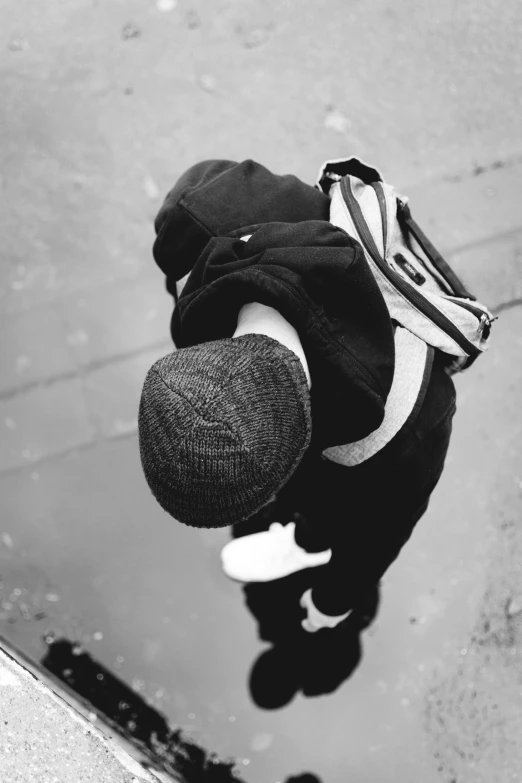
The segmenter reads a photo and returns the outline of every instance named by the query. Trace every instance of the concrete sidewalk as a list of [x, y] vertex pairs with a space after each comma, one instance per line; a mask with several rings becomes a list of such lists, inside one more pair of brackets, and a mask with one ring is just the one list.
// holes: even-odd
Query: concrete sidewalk
[[[333, 0], [327, 19], [321, 4], [292, 0], [277, 7], [269, 2], [144, 2], [2, 3], [0, 65], [5, 111], [1, 128], [0, 401], [0, 634], [38, 665], [56, 638], [78, 645], [202, 748], [232, 760], [247, 783], [274, 783], [308, 771], [325, 783], [507, 783], [521, 778], [522, 564], [522, 414], [522, 255], [519, 3], [507, 0], [501, 14], [486, 0], [432, 5], [429, 0], [351, 5]], [[280, 173], [292, 171], [311, 183], [322, 160], [355, 152], [382, 168], [386, 177], [411, 197], [412, 214], [480, 298], [497, 313], [490, 352], [457, 379], [458, 411], [445, 473], [427, 513], [385, 579], [379, 617], [363, 636], [363, 655], [354, 673], [332, 694], [310, 698], [298, 693], [282, 710], [259, 709], [247, 693], [252, 662], [265, 650], [239, 586], [226, 581], [219, 567], [219, 550], [230, 534], [225, 530], [193, 530], [174, 524], [154, 502], [141, 473], [136, 434], [138, 399], [145, 372], [155, 359], [169, 351], [170, 302], [151, 256], [154, 217], [163, 195], [185, 167], [204, 157], [255, 158]], [[33, 710], [29, 695], [11, 684], [18, 675], [7, 662], [3, 698]], [[82, 759], [61, 755], [73, 771], [40, 771], [65, 783], [81, 780]], [[110, 750], [105, 774], [138, 775], [119, 766]], [[79, 754], [90, 752], [91, 737], [77, 724]], [[6, 755], [1, 778], [24, 773]], [[31, 724], [13, 716], [22, 741]]]
[[42, 676], [28, 671], [19, 661], [0, 648], [0, 703], [2, 714], [0, 733], [0, 779], [5, 783], [114, 783], [175, 783], [174, 779], [163, 773], [148, 772], [109, 732], [92, 723], [96, 717], [93, 712], [90, 719], [54, 693], [50, 686], [42, 681]]
[[[480, 297], [498, 314], [491, 351], [470, 371], [457, 379], [459, 409], [446, 471], [429, 510], [384, 582], [382, 605], [376, 624], [365, 634], [363, 662], [347, 683], [326, 699], [296, 699], [286, 708], [270, 715], [253, 707], [246, 690], [249, 667], [262, 650], [238, 588], [220, 574], [218, 553], [228, 531], [194, 531], [173, 525], [155, 505], [141, 474], [136, 441], [136, 411], [143, 375], [151, 362], [170, 347], [164, 336], [169, 310], [168, 299], [153, 276], [114, 288], [109, 283], [75, 315], [76, 333], [88, 336], [71, 340], [69, 329], [53, 322], [62, 307], [70, 307], [71, 294], [35, 309], [3, 314], [4, 356], [12, 356], [1, 401], [2, 527], [0, 570], [3, 579], [2, 628], [10, 640], [37, 661], [44, 653], [41, 637], [49, 633], [80, 642], [204, 748], [236, 761], [249, 783], [264, 783], [275, 776], [310, 770], [329, 783], [344, 780], [347, 769], [355, 780], [437, 783], [454, 779], [465, 783], [514, 781], [521, 767], [519, 697], [522, 539], [518, 526], [522, 481], [519, 401], [521, 397], [521, 242], [516, 186], [520, 166], [488, 171], [460, 182], [431, 184], [410, 193], [413, 213]], [[45, 356], [56, 362], [50, 376]], [[318, 719], [325, 735], [316, 736]], [[349, 737], [337, 727], [349, 725]], [[163, 313], [156, 322], [149, 313]]]

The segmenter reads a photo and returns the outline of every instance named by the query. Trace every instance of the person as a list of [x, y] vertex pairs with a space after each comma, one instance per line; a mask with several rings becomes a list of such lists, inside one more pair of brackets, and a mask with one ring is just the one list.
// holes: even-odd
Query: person
[[328, 456], [344, 444], [359, 443], [383, 426], [389, 401], [405, 399], [407, 395], [390, 394], [398, 366], [394, 336], [397, 330], [359, 244], [329, 220], [329, 198], [322, 192], [291, 175], [276, 175], [256, 162], [218, 160], [199, 163], [189, 169], [169, 192], [155, 220], [154, 258], [166, 277], [166, 286], [175, 302], [170, 328], [176, 349], [149, 368], [142, 390], [138, 420], [141, 463], [150, 489], [162, 508], [179, 522], [196, 527], [231, 527], [242, 532], [222, 548], [222, 568], [228, 577], [246, 583], [273, 581], [305, 569], [315, 569], [313, 586], [302, 594], [303, 628], [311, 632], [340, 625], [377, 584], [409, 538], [442, 474], [456, 408], [456, 390], [446, 368], [448, 356], [431, 348], [419, 392], [398, 429], [374, 454], [348, 465]]

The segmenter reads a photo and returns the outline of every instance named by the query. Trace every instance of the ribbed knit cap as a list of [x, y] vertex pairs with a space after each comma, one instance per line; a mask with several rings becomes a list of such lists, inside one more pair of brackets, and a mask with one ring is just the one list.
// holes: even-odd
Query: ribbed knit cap
[[247, 519], [268, 503], [292, 475], [310, 443], [311, 433], [310, 397], [306, 377], [299, 358], [279, 342], [265, 335], [250, 334], [235, 338], [228, 338], [178, 350], [159, 360], [149, 370], [143, 386], [138, 417], [140, 453], [144, 474], [152, 492], [162, 507], [178, 521], [197, 527], [221, 527]]

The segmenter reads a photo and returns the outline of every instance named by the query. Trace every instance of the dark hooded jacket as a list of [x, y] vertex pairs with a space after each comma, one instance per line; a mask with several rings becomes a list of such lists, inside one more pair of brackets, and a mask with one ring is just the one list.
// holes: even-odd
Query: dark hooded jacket
[[[275, 308], [296, 328], [304, 348], [312, 380], [312, 445], [319, 449], [360, 440], [380, 426], [393, 377], [394, 361], [393, 329], [383, 297], [366, 262], [361, 246], [341, 229], [329, 224], [329, 198], [292, 175], [278, 176], [249, 159], [241, 163], [217, 161], [201, 162], [187, 171], [168, 194], [155, 222], [154, 258], [166, 276], [167, 290], [177, 299], [170, 328], [177, 348], [231, 336], [235, 329], [239, 311], [244, 304], [255, 301]], [[175, 284], [189, 274], [179, 298]], [[249, 242], [239, 238], [251, 234]]]
[[[277, 176], [255, 162], [209, 161], [190, 168], [168, 195], [157, 217], [154, 256], [167, 278], [167, 288], [177, 301], [170, 330], [178, 348], [233, 335], [241, 306], [254, 300], [274, 307], [296, 328], [304, 348], [312, 380], [312, 442], [296, 471], [273, 503], [246, 522], [234, 526], [234, 535], [248, 534], [274, 521], [302, 519], [295, 533], [311, 532], [311, 548], [333, 548], [330, 564], [315, 569], [312, 594], [314, 605], [327, 615], [341, 615], [354, 606], [375, 585], [410, 536], [442, 472], [455, 406], [455, 388], [436, 358], [424, 401], [410, 416], [406, 425], [381, 451], [361, 464], [348, 468], [321, 457], [324, 448], [360, 440], [381, 425], [394, 371], [394, 335], [386, 306], [358, 243], [328, 222], [330, 202], [325, 194], [292, 176]], [[179, 295], [176, 284], [188, 275]], [[239, 237], [252, 234], [247, 243]]]

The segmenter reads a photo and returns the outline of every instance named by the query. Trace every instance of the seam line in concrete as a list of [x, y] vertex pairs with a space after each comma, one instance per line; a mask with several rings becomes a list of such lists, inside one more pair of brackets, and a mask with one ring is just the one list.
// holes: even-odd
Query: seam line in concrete
[[[28, 311], [35, 312], [45, 309], [51, 304], [59, 305], [69, 301], [72, 296], [87, 297], [96, 295], [112, 285], [117, 285], [120, 292], [131, 289], [140, 284], [157, 283], [158, 289], [162, 294], [167, 293], [164, 281], [165, 277], [158, 268], [152, 264], [148, 267], [144, 267], [134, 273], [121, 275], [113, 274], [107, 277], [88, 282], [82, 285], [69, 287], [57, 288], [51, 300], [43, 300], [36, 303], [30, 302], [12, 309], [5, 308], [5, 315], [14, 315]], [[4, 289], [0, 288], [0, 304], [5, 295], [13, 293], [9, 283]]]
[[454, 174], [441, 175], [414, 182], [399, 190], [407, 192], [414, 189], [427, 187], [445, 182], [450, 184], [465, 182], [479, 177], [492, 171], [502, 169], [509, 169], [521, 163], [522, 161], [522, 154], [518, 153], [502, 159], [495, 159], [488, 163], [480, 164], [476, 164], [472, 169], [463, 169]]
[[497, 305], [494, 309], [494, 313], [498, 314], [514, 308], [518, 306], [522, 305], [522, 297], [518, 298], [511, 299]]
[[18, 387], [0, 392], [0, 401], [6, 401], [14, 399], [23, 394], [31, 391], [37, 389], [47, 388], [61, 382], [85, 377], [92, 372], [129, 359], [136, 358], [156, 349], [168, 349], [170, 346], [174, 351], [174, 346], [171, 340], [161, 340], [149, 344], [136, 349], [102, 358], [94, 360], [73, 370], [61, 373], [46, 379], [39, 380], [26, 383]]
[[93, 440], [60, 450], [28, 462], [26, 464], [9, 467], [0, 470], [0, 479], [4, 476], [15, 475], [25, 471], [35, 471], [42, 466], [75, 453], [82, 453], [87, 451], [92, 448], [98, 447], [101, 443], [112, 442], [117, 442], [136, 437], [137, 427], [131, 431], [116, 434], [105, 437], [95, 437]]
[[497, 241], [510, 238], [522, 233], [522, 227], [511, 229], [464, 244], [444, 251], [445, 255], [450, 258], [461, 253], [487, 245], [495, 243]]

